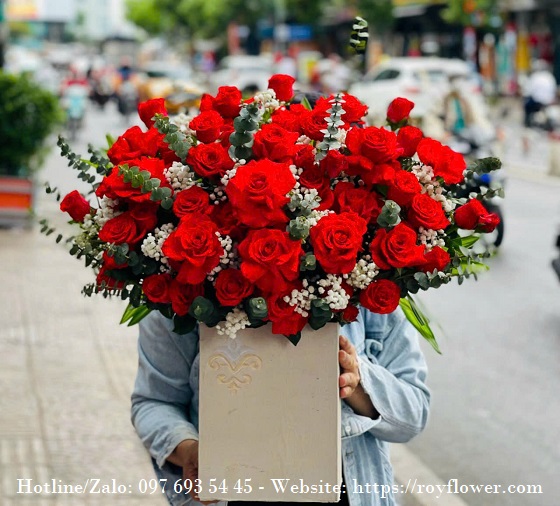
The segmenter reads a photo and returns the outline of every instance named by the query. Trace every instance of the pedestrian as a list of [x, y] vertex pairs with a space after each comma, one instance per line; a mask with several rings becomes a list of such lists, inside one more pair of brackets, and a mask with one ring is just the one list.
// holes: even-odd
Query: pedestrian
[[[378, 489], [368, 488], [369, 494], [349, 486], [375, 484], [387, 491], [394, 484], [388, 448], [390, 442], [404, 443], [421, 432], [427, 422], [430, 395], [426, 385], [427, 366], [419, 345], [417, 333], [399, 308], [391, 314], [375, 314], [361, 308], [357, 321], [342, 327], [339, 340], [340, 388], [342, 427], [351, 427], [351, 433], [343, 432], [342, 450], [344, 485], [340, 503], [352, 506], [395, 505], [392, 493], [380, 494]], [[183, 479], [196, 479], [198, 464], [198, 397], [199, 346], [197, 329], [187, 335], [179, 335], [172, 332], [173, 322], [155, 310], [140, 322], [139, 341], [139, 366], [132, 397], [132, 423], [151, 456], [156, 475], [167, 483], [165, 491], [170, 504], [176, 506], [200, 504], [196, 497], [174, 493], [172, 484]], [[235, 506], [254, 506], [265, 503], [234, 501]], [[306, 395], [304, 384], [298, 395]], [[289, 503], [275, 503], [279, 506]]]
[[461, 75], [451, 75], [449, 78], [449, 93], [444, 97], [443, 108], [443, 115], [444, 129], [447, 134], [458, 137], [462, 140], [466, 141], [474, 147], [484, 146], [496, 138], [496, 130], [489, 118], [488, 110], [482, 100], [477, 100], [476, 96], [468, 94], [465, 90], [466, 83], [465, 78]]
[[532, 67], [532, 72], [526, 84], [524, 95], [524, 126], [529, 129], [532, 125], [534, 115], [547, 106], [552, 104], [556, 101], [557, 93], [557, 84], [554, 75], [550, 72], [548, 63], [543, 60], [536, 60]]

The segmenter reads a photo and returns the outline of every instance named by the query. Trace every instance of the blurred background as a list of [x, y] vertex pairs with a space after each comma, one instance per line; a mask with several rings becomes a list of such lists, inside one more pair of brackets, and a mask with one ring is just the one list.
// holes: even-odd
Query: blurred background
[[[136, 367], [136, 329], [117, 325], [125, 306], [116, 301], [83, 298], [79, 292], [92, 276], [53, 239], [40, 234], [39, 218], [47, 218], [61, 232], [69, 230], [54, 198], [43, 191], [46, 181], [64, 195], [75, 188], [87, 193], [56, 148], [56, 134], [64, 134], [73, 150], [86, 156], [88, 144], [107, 148], [106, 134], [115, 137], [139, 121], [135, 110], [139, 101], [163, 96], [171, 114], [194, 112], [203, 93], [215, 94], [220, 85], [235, 85], [247, 94], [266, 88], [271, 73], [293, 74], [298, 90], [325, 94], [345, 89], [369, 105], [368, 123], [381, 125], [389, 102], [398, 95], [416, 102], [411, 119], [430, 135], [459, 149], [468, 158], [500, 156], [504, 169], [479, 187], [504, 184], [505, 196], [492, 202], [505, 227], [484, 246], [491, 254], [489, 271], [459, 287], [454, 283], [418, 296], [437, 329], [443, 357], [425, 345], [433, 395], [432, 412], [427, 430], [408, 445], [392, 445], [396, 481], [406, 485], [409, 480], [433, 486], [457, 479], [459, 485], [501, 485], [499, 494], [471, 491], [459, 494], [406, 493], [397, 496], [400, 505], [551, 506], [558, 504], [560, 460], [560, 282], [550, 263], [560, 255], [557, 245], [560, 221], [560, 118], [558, 96], [560, 77], [560, 1], [554, 0], [60, 0], [2, 0], [0, 8], [0, 234], [0, 505], [165, 504], [154, 484], [150, 463], [129, 422], [129, 399]], [[18, 493], [18, 479], [74, 484], [97, 478], [105, 485], [126, 485], [126, 493], [84, 496]], [[364, 55], [355, 54], [348, 43], [356, 14], [369, 22], [369, 43]]]

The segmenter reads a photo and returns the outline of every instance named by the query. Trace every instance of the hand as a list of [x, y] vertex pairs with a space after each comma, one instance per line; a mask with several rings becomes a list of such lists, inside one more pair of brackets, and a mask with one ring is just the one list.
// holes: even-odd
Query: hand
[[359, 363], [357, 353], [355, 348], [345, 336], [339, 336], [339, 350], [338, 355], [341, 372], [339, 378], [340, 398], [345, 399], [352, 396], [359, 385], [360, 379]]
[[199, 443], [195, 440], [184, 440], [176, 447], [170, 459], [173, 463], [182, 467], [182, 476], [183, 480], [188, 480], [194, 485], [190, 493], [190, 494], [193, 499], [204, 504], [212, 504], [219, 501], [201, 501], [195, 491], [198, 478], [198, 453]]

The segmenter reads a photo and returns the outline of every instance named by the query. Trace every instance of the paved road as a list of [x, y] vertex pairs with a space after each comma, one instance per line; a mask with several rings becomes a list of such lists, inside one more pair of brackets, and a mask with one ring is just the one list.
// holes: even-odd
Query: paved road
[[553, 245], [560, 218], [560, 180], [549, 180], [545, 183], [510, 178], [504, 203], [506, 230], [502, 251], [490, 262], [491, 270], [482, 276], [479, 282], [467, 281], [460, 287], [455, 283], [424, 295], [423, 299], [434, 318], [443, 328], [444, 336], [440, 341], [445, 354], [441, 358], [427, 349], [433, 398], [432, 416], [427, 430], [408, 447], [445, 481], [454, 478], [465, 484], [542, 485], [543, 495], [471, 494], [465, 497], [467, 503], [476, 506], [510, 505], [515, 506], [551, 506], [558, 503], [560, 460], [560, 398], [557, 391], [560, 378], [560, 286], [549, 264], [556, 253]]

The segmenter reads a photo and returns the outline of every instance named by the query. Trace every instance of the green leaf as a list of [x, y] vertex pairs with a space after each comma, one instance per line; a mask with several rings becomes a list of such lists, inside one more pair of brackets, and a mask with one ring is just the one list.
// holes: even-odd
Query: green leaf
[[311, 301], [311, 304], [309, 322], [310, 327], [314, 330], [317, 330], [321, 328], [332, 319], [332, 311], [326, 301], [322, 299], [315, 299]]
[[313, 109], [307, 97], [307, 96], [304, 95], [302, 100], [301, 101], [301, 105], [308, 110], [310, 110], [311, 111]]
[[191, 316], [187, 314], [182, 316], [176, 314], [173, 318], [174, 327], [172, 331], [178, 334], [183, 335], [187, 334], [193, 331], [197, 323], [196, 319]]
[[480, 236], [474, 235], [470, 235], [461, 238], [461, 245], [466, 248], [471, 248], [480, 238]]
[[128, 304], [127, 308], [125, 310], [121, 319], [120, 324], [128, 322], [128, 326], [133, 326], [146, 316], [151, 310], [147, 306], [143, 305], [135, 308], [132, 304]]
[[163, 209], [170, 210], [173, 206], [173, 205], [174, 202], [172, 198], [164, 198], [161, 202], [160, 204]]
[[242, 132], [234, 132], [230, 135], [229, 139], [230, 143], [235, 146], [242, 146], [250, 142], [253, 138], [251, 134], [250, 133]]
[[138, 323], [151, 312], [151, 309], [144, 305], [143, 305], [139, 307], [137, 307], [135, 312], [133, 316], [128, 323], [129, 327], [134, 325]]
[[197, 296], [192, 303], [188, 314], [197, 320], [203, 323], [209, 324], [214, 321], [217, 312], [215, 307], [213, 303], [208, 299], [202, 296]]
[[286, 338], [295, 346], [298, 344], [301, 338], [301, 332], [296, 333], [298, 334], [290, 335], [285, 335]]
[[442, 354], [434, 334], [429, 324], [429, 320], [418, 307], [410, 295], [405, 298], [401, 298], [399, 304], [405, 315], [409, 321], [430, 344], [437, 353]]
[[268, 315], [268, 309], [266, 301], [263, 297], [252, 297], [248, 302], [246, 306], [247, 313], [250, 320], [261, 320], [265, 319]]

